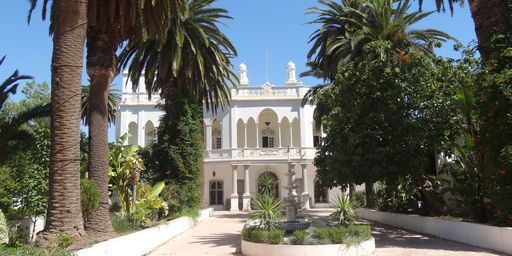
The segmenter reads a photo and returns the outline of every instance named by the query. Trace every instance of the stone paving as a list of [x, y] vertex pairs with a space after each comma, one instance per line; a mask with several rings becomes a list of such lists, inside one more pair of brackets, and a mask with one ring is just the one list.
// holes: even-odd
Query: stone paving
[[[245, 213], [233, 214], [226, 212], [215, 212], [214, 216], [204, 221], [194, 228], [185, 232], [179, 236], [156, 249], [148, 255], [154, 256], [161, 255], [180, 255], [184, 256], [201, 255], [240, 255], [240, 241], [241, 237], [240, 232], [249, 215]], [[395, 228], [375, 223], [372, 223], [373, 234], [376, 240], [376, 252], [372, 255], [379, 256], [452, 256], [458, 255], [479, 256], [484, 256], [505, 255], [474, 247], [467, 245]], [[330, 211], [325, 209], [305, 211], [305, 214], [323, 217], [329, 215]]]

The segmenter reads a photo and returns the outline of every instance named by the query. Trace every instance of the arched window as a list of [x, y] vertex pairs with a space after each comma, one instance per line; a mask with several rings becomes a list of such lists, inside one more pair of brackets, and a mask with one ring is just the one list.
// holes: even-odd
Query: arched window
[[147, 146], [153, 144], [156, 140], [156, 135], [155, 128], [152, 122], [150, 121], [148, 121], [145, 126], [145, 146]]
[[277, 175], [270, 171], [264, 171], [258, 178], [258, 195], [264, 195], [271, 196], [275, 198], [279, 198], [279, 181]]
[[131, 145], [137, 145], [138, 143], [138, 128], [137, 123], [133, 122], [131, 122], [128, 126], [128, 135], [129, 133], [128, 144]]
[[314, 190], [314, 195], [315, 203], [328, 203], [329, 201], [329, 190], [321, 185], [318, 179], [316, 181], [315, 179]]
[[212, 149], [222, 149], [222, 128], [221, 124], [219, 120], [215, 119], [212, 123]]
[[221, 181], [211, 181], [210, 184], [210, 205], [222, 205], [223, 203], [223, 182]]

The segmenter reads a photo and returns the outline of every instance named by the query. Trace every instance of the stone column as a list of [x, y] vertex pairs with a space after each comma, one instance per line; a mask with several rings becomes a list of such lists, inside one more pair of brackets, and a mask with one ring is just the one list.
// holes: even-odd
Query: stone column
[[256, 148], [259, 148], [259, 123], [256, 123]]
[[290, 137], [290, 147], [293, 147], [293, 126], [291, 122], [289, 127]]
[[281, 132], [281, 123], [278, 123], [278, 129], [279, 143], [279, 147], [280, 149], [282, 144], [281, 140], [282, 142], [281, 135], [282, 137]]
[[310, 209], [309, 200], [310, 196], [308, 190], [308, 176], [307, 165], [309, 164], [301, 164], [302, 170], [302, 171], [303, 191], [301, 195], [302, 202], [303, 202], [302, 208], [305, 209]]
[[247, 148], [247, 123], [244, 123], [244, 137], [245, 135], [244, 140], [244, 148]]
[[237, 170], [238, 166], [236, 165], [232, 165], [232, 189], [233, 191], [230, 197], [231, 207], [230, 205], [230, 210], [231, 212], [235, 212], [239, 211], [238, 204], [238, 199], [239, 201], [237, 190]]
[[250, 201], [251, 197], [249, 187], [249, 180], [250, 182], [249, 175], [249, 169], [250, 165], [244, 165], [244, 185], [243, 204], [243, 211], [250, 211], [251, 209]]
[[211, 150], [212, 148], [212, 125], [208, 125], [207, 123], [206, 128], [206, 150]]

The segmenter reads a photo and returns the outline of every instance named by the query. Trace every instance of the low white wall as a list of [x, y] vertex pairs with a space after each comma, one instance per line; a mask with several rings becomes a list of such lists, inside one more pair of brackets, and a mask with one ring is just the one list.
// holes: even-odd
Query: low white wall
[[299, 255], [304, 256], [360, 256], [372, 254], [375, 250], [375, 241], [373, 238], [358, 245], [349, 246], [342, 244], [320, 245], [274, 245], [259, 243], [255, 243], [242, 240], [242, 244], [241, 247], [243, 255], [248, 256], [295, 256]]
[[193, 227], [198, 223], [208, 218], [213, 215], [213, 209], [211, 208], [200, 210], [199, 215], [195, 222], [191, 217], [181, 217], [155, 227], [146, 229], [96, 244], [91, 247], [80, 250], [74, 253], [78, 256], [99, 256], [103, 255], [114, 256], [140, 256], [148, 253], [154, 249], [187, 230]]
[[356, 210], [361, 218], [374, 221], [381, 223], [436, 236], [442, 238], [493, 250], [512, 254], [512, 228], [508, 227], [499, 227], [473, 223], [447, 220], [433, 217], [429, 217], [414, 215], [410, 215], [386, 212], [362, 208]]
[[[33, 242], [36, 238], [36, 234], [44, 229], [45, 223], [45, 217], [43, 216], [31, 216], [33, 217], [29, 217], [21, 219], [16, 220], [8, 221], [8, 225], [11, 226], [18, 226], [18, 230], [23, 234], [24, 239], [26, 239], [26, 241]], [[34, 228], [34, 224], [35, 222], [35, 226]]]

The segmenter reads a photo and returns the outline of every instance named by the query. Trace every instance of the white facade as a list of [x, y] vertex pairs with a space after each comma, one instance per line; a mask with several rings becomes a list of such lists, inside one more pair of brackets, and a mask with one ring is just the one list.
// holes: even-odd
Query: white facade
[[[313, 114], [315, 106], [309, 104], [302, 107], [301, 102], [308, 88], [297, 82], [295, 66], [291, 61], [288, 65], [285, 85], [279, 86], [268, 83], [258, 86], [250, 86], [246, 66], [242, 63], [239, 68], [240, 82], [238, 89], [231, 88], [232, 101], [231, 106], [219, 109], [217, 113], [204, 112], [205, 137], [204, 168], [202, 174], [202, 198], [203, 206], [209, 206], [217, 209], [242, 210], [250, 210], [250, 201], [258, 195], [258, 180], [261, 174], [267, 172], [273, 173], [278, 183], [278, 195], [281, 199], [286, 196], [287, 170], [292, 167], [295, 171], [296, 194], [302, 199], [304, 208], [328, 206], [328, 199], [339, 193], [339, 189], [324, 191], [315, 188], [315, 169], [313, 162], [316, 150], [315, 145], [323, 134], [322, 129], [315, 129]], [[125, 133], [131, 134], [129, 143], [145, 146], [155, 141], [155, 130], [162, 111], [154, 107], [159, 100], [159, 94], [153, 95], [150, 102], [143, 86], [133, 93], [131, 82], [126, 83], [126, 73], [123, 80], [122, 100], [116, 121], [116, 138]]]

